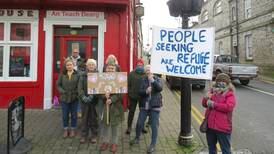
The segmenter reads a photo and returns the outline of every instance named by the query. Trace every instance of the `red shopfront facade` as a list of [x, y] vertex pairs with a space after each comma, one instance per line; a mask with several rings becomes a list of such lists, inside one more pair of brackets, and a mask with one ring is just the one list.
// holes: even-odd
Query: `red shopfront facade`
[[129, 0], [30, 0], [23, 0], [19, 2], [11, 0], [5, 0], [0, 2], [0, 97], [0, 108], [6, 108], [12, 99], [19, 96], [26, 96], [26, 108], [50, 109], [52, 106], [53, 97], [59, 94], [56, 89], [56, 81], [62, 67], [64, 58], [71, 55], [72, 50], [76, 48], [80, 51], [81, 58], [93, 58], [97, 60], [99, 71], [102, 71], [105, 59], [110, 54], [114, 54], [118, 60], [122, 70], [128, 72], [132, 69], [133, 63], [137, 57], [136, 45], [134, 45], [136, 32], [136, 28], [133, 11], [135, 3]]

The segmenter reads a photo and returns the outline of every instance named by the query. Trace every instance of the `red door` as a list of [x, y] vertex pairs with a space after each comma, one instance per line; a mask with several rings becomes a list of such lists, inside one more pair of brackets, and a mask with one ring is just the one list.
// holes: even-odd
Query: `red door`
[[91, 52], [92, 46], [92, 37], [90, 36], [56, 36], [54, 42], [54, 52], [53, 71], [54, 69], [53, 78], [53, 97], [55, 96], [59, 96], [58, 90], [57, 89], [56, 82], [60, 73], [63, 69], [61, 68], [64, 68], [64, 60], [72, 54], [72, 50], [76, 48], [79, 49], [81, 58], [86, 59], [91, 58], [92, 56], [92, 50]]

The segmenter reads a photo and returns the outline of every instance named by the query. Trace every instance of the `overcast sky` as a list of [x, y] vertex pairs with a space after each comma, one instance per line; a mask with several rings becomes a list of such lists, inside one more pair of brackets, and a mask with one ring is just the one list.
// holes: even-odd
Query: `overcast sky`
[[[144, 39], [143, 37], [143, 41], [145, 49], [147, 46], [147, 44], [151, 44], [151, 32], [149, 29], [150, 27], [155, 26], [170, 28], [177, 28], [181, 26], [181, 24], [179, 18], [177, 18], [170, 16], [168, 8], [167, 3], [168, 0], [141, 0], [141, 4], [142, 2], [145, 10], [145, 14], [143, 18], [142, 16], [143, 32]], [[197, 18], [191, 20], [197, 20]]]

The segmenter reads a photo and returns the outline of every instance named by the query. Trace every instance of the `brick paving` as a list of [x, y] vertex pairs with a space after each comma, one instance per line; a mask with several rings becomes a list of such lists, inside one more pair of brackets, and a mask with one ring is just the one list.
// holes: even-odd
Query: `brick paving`
[[[80, 137], [63, 139], [62, 136], [62, 130], [61, 109], [53, 109], [49, 110], [26, 110], [25, 123], [25, 138], [32, 142], [32, 150], [28, 153], [33, 154], [88, 154], [99, 153], [99, 144], [94, 145], [89, 143], [83, 144], [79, 144]], [[198, 153], [203, 146], [197, 134], [193, 128], [192, 132], [194, 136], [193, 142], [193, 146], [189, 148], [185, 148], [177, 145], [177, 141], [180, 128], [180, 105], [172, 92], [164, 85], [163, 95], [164, 103], [160, 116], [160, 122], [158, 142], [155, 153], [160, 154]], [[150, 130], [148, 133], [141, 136], [141, 140], [139, 145], [129, 146], [129, 141], [135, 137], [135, 130], [133, 130], [130, 136], [125, 134], [126, 128], [126, 121], [124, 121], [120, 128], [120, 133], [119, 144], [117, 153], [130, 154], [139, 154], [146, 153], [147, 148], [150, 143]], [[2, 109], [0, 112], [0, 144], [5, 144], [6, 140], [7, 110]], [[134, 118], [134, 127], [138, 114], [138, 109]], [[107, 151], [108, 152], [100, 152], [103, 154], [111, 153]], [[127, 112], [125, 112], [125, 116], [127, 117]], [[80, 123], [79, 119], [78, 123]]]

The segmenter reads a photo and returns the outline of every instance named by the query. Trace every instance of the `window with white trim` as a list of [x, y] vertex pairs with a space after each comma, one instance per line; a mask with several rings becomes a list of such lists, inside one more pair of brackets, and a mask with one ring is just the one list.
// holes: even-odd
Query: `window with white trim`
[[252, 60], [253, 58], [252, 43], [252, 35], [250, 34], [246, 35], [245, 36], [245, 45], [246, 59], [248, 60]]
[[209, 11], [205, 10], [202, 15], [201, 20], [202, 22], [206, 22], [208, 19], [208, 12]]
[[37, 77], [37, 53], [38, 21], [26, 21], [18, 20], [20, 21], [13, 20], [15, 21], [7, 21], [0, 23], [0, 81], [35, 81]]
[[223, 46], [223, 42], [221, 40], [219, 43], [219, 54], [224, 54]]
[[244, 0], [244, 7], [245, 19], [246, 19], [250, 18], [252, 14], [251, 13], [251, 0]]
[[214, 6], [214, 15], [216, 15], [222, 12], [222, 1], [220, 0], [216, 2]]
[[232, 7], [232, 16], [231, 14], [232, 18], [232, 21], [236, 21], [236, 8], [234, 7]]

